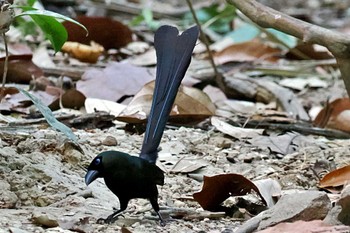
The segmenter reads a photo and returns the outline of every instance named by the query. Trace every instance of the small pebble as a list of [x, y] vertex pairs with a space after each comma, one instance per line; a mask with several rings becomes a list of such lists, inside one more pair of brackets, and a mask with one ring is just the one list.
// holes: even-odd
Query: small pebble
[[112, 136], [107, 136], [102, 142], [103, 145], [108, 146], [116, 146], [118, 143], [116, 138]]

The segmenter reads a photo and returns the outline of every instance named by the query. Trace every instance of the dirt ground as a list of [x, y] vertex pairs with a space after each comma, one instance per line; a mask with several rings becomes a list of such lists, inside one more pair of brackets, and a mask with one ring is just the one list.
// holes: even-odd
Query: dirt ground
[[[0, 148], [1, 201], [0, 232], [115, 232], [125, 225], [133, 232], [232, 232], [244, 220], [230, 217], [194, 218], [189, 220], [181, 219], [168, 220], [165, 227], [160, 226], [156, 216], [152, 211], [148, 201], [140, 199], [132, 200], [126, 212], [116, 223], [109, 225], [96, 224], [96, 219], [110, 215], [114, 208], [118, 208], [118, 200], [105, 186], [102, 179], [93, 183], [87, 188], [84, 182], [85, 167], [96, 154], [104, 150], [118, 150], [136, 155], [142, 143], [142, 135], [129, 135], [122, 129], [112, 128], [102, 131], [97, 129], [92, 132], [79, 131], [75, 132], [84, 151], [84, 155], [65, 143], [62, 135], [50, 129], [33, 129], [17, 128], [15, 133], [2, 134]], [[190, 210], [199, 213], [203, 212], [198, 203], [190, 199], [191, 195], [200, 190], [202, 185], [199, 177], [203, 175], [212, 175], [226, 173], [239, 173], [252, 180], [267, 178], [273, 178], [281, 184], [283, 190], [298, 189], [317, 189], [317, 179], [312, 170], [316, 160], [329, 161], [338, 167], [350, 163], [350, 140], [331, 140], [321, 137], [307, 136], [309, 143], [296, 152], [282, 157], [271, 154], [267, 148], [257, 147], [243, 141], [236, 141], [214, 131], [181, 127], [166, 130], [161, 144], [160, 161], [162, 167], [169, 167], [183, 157], [190, 160], [204, 163], [205, 167], [189, 174], [167, 173], [164, 186], [159, 187], [161, 212], [165, 214], [174, 209], [182, 208], [185, 212]], [[104, 146], [103, 141], [108, 135], [117, 138], [118, 146]], [[37, 226], [43, 223], [56, 226], [52, 228]], [[233, 158], [234, 163], [228, 161], [227, 157]]]
[[[203, 129], [184, 127], [172, 127], [167, 129], [164, 134], [159, 155], [159, 166], [165, 170], [165, 186], [159, 186], [159, 201], [162, 215], [168, 220], [165, 227], [160, 226], [158, 219], [147, 200], [137, 199], [131, 201], [123, 216], [111, 225], [97, 224], [97, 219], [106, 217], [119, 207], [117, 197], [106, 187], [101, 179], [87, 187], [84, 182], [85, 168], [98, 153], [107, 150], [117, 150], [137, 156], [143, 140], [143, 135], [129, 134], [121, 127], [113, 127], [103, 130], [78, 130], [74, 132], [78, 138], [78, 143], [83, 150], [83, 154], [66, 142], [65, 136], [42, 124], [29, 126], [22, 125], [8, 126], [0, 125], [0, 233], [51, 232], [118, 232], [124, 226], [134, 233], [141, 232], [196, 232], [229, 233], [238, 228], [240, 224], [249, 218], [248, 214], [232, 217], [206, 213], [192, 197], [193, 193], [201, 191], [203, 175], [209, 176], [226, 173], [238, 173], [252, 180], [271, 178], [279, 182], [283, 190], [317, 190], [318, 181], [314, 171], [316, 161], [321, 161], [325, 164], [324, 171], [350, 164], [350, 140], [334, 140], [312, 135], [298, 135], [301, 141], [297, 146], [294, 152], [284, 155], [274, 153], [267, 147], [255, 145], [246, 140], [236, 140], [210, 127]], [[341, 79], [326, 89], [316, 89], [299, 93], [298, 96], [304, 107], [324, 103], [329, 97], [333, 98], [346, 95]], [[172, 167], [180, 160], [188, 160], [195, 164], [202, 164], [203, 168], [183, 173], [172, 171]], [[117, 146], [107, 146], [105, 140], [109, 135], [117, 140]], [[167, 216], [174, 211], [183, 212], [183, 218], [171, 219]], [[277, 1], [270, 1], [270, 5], [278, 8]], [[305, 1], [314, 6], [319, 1]], [[339, 21], [332, 21], [334, 26]], [[125, 228], [122, 232], [128, 232]]]

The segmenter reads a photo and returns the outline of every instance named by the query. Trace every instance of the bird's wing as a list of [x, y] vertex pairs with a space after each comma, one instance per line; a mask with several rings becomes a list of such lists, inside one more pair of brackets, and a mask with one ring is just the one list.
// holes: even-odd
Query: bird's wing
[[156, 79], [152, 105], [147, 125], [141, 152], [140, 157], [147, 160], [152, 163], [155, 163], [157, 159], [157, 150], [161, 140], [162, 135], [180, 85], [190, 63], [193, 50], [199, 34], [199, 30], [197, 26], [189, 28], [180, 35], [176, 27], [169, 26], [162, 26], [156, 31], [154, 41], [157, 58], [157, 64]]

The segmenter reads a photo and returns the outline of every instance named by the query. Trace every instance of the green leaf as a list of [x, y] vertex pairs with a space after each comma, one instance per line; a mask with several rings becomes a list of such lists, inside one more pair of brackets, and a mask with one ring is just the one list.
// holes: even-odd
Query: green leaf
[[[206, 7], [196, 10], [196, 15], [200, 23], [206, 27], [209, 25], [209, 29], [210, 29], [217, 33], [224, 34], [225, 34], [231, 31], [230, 22], [231, 24], [232, 20], [236, 17], [236, 10], [234, 6], [227, 4], [223, 7], [219, 4], [213, 4], [212, 6], [208, 7]], [[189, 24], [193, 23], [193, 17], [191, 13], [187, 13], [184, 17], [185, 23], [186, 21], [188, 25]]]
[[14, 26], [20, 30], [22, 34], [26, 36], [27, 35], [38, 36], [39, 34], [38, 26], [37, 25], [34, 21], [30, 20], [26, 20], [23, 18], [16, 18], [16, 19], [13, 24]]
[[59, 19], [66, 21], [68, 21], [78, 25], [83, 28], [86, 32], [88, 35], [88, 31], [86, 27], [77, 21], [69, 17], [50, 11], [44, 10], [40, 10], [30, 7], [19, 7], [17, 8], [21, 8], [24, 12], [15, 16], [16, 17], [20, 17], [26, 15], [40, 15], [54, 18]]
[[34, 22], [39, 26], [51, 43], [55, 51], [56, 52], [61, 51], [60, 50], [63, 45], [67, 40], [68, 36], [68, 34], [64, 26], [54, 18], [50, 17], [51, 16], [37, 15], [30, 15]]
[[38, 0], [27, 0], [27, 5], [31, 6], [35, 5], [33, 4]]
[[297, 45], [297, 41], [298, 41], [296, 37], [292, 36], [277, 30], [270, 28], [265, 30], [272, 35], [282, 44], [288, 47], [289, 48], [293, 48]]
[[144, 17], [142, 15], [138, 15], [132, 19], [129, 23], [130, 28], [131, 27], [140, 25], [144, 20]]
[[27, 6], [14, 6], [14, 8], [21, 8], [24, 12], [15, 16], [16, 17], [26, 16], [30, 16], [33, 20], [41, 29], [50, 41], [55, 51], [58, 52], [66, 41], [68, 37], [67, 31], [63, 25], [55, 19], [59, 19], [71, 22], [78, 25], [84, 29], [88, 32], [85, 26], [74, 20], [70, 18], [60, 14], [54, 12], [43, 10], [38, 10], [34, 8]]
[[232, 40], [236, 43], [241, 43], [252, 40], [253, 39], [257, 37], [260, 33], [260, 29], [253, 25], [248, 23], [244, 23], [244, 24], [233, 31], [227, 34], [228, 37], [232, 38]]
[[131, 26], [136, 26], [142, 23], [143, 22], [145, 22], [148, 27], [152, 30], [156, 30], [160, 25], [160, 24], [161, 23], [153, 18], [153, 13], [151, 9], [149, 8], [144, 8], [141, 13], [141, 14], [133, 18], [133, 20], [128, 24]]
[[54, 116], [52, 112], [47, 106], [42, 103], [40, 99], [26, 91], [24, 89], [18, 88], [19, 91], [30, 99], [35, 105], [42, 114], [48, 123], [50, 125], [55, 129], [63, 133], [71, 140], [75, 142], [77, 142], [77, 138], [76, 137], [70, 128], [65, 125], [57, 120]]

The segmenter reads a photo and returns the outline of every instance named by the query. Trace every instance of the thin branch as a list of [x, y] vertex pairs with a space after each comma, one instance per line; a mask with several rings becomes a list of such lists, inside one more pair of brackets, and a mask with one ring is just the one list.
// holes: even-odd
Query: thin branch
[[2, 81], [2, 87], [4, 90], [5, 86], [6, 80], [7, 79], [8, 65], [8, 56], [9, 58], [8, 50], [8, 46], [5, 33], [4, 31], [2, 34], [3, 40], [4, 38], [5, 54], [4, 69]]
[[198, 19], [195, 11], [192, 4], [191, 0], [186, 0], [189, 7], [192, 15], [196, 23], [199, 28], [200, 32], [200, 37], [205, 46], [208, 53], [209, 60], [213, 69], [214, 69], [215, 79], [216, 82], [219, 87], [223, 90], [223, 79], [221, 74], [220, 74], [214, 61], [212, 53], [209, 46], [209, 42], [206, 35], [205, 34], [202, 29], [202, 27]]

